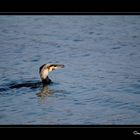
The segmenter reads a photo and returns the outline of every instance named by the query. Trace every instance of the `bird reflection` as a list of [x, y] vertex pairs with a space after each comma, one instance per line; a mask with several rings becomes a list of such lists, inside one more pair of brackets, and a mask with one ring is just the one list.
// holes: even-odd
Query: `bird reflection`
[[42, 87], [41, 92], [40, 92], [36, 94], [39, 98], [40, 97], [41, 100], [43, 100], [47, 98], [47, 96], [51, 95], [55, 92], [51, 89], [49, 89], [47, 85], [46, 85]]
[[[61, 90], [51, 89], [50, 88], [48, 85], [44, 85], [43, 87], [42, 85], [42, 88], [40, 92], [36, 94], [39, 98], [40, 96], [41, 101], [44, 101], [42, 102], [46, 101], [47, 97], [51, 95], [55, 94], [55, 97], [58, 95], [54, 93], [66, 93], [66, 91], [65, 90]], [[65, 96], [65, 94], [61, 94], [62, 97], [62, 95]], [[59, 96], [60, 96], [60, 95], [59, 94]]]

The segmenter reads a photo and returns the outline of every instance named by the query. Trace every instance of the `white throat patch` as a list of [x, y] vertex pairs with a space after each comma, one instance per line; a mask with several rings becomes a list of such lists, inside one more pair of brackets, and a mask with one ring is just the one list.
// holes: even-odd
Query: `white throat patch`
[[40, 78], [43, 80], [44, 78], [45, 80], [48, 75], [48, 69], [42, 69], [40, 74]]

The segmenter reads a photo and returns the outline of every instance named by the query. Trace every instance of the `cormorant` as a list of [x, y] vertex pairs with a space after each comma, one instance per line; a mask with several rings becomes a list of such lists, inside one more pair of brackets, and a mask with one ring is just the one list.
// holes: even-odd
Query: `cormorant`
[[64, 65], [60, 64], [44, 64], [39, 68], [39, 72], [40, 76], [42, 82], [30, 83], [30, 82], [25, 83], [21, 84], [13, 85], [9, 87], [12, 88], [17, 88], [26, 87], [35, 88], [40, 86], [41, 84], [42, 83], [44, 87], [45, 86], [51, 83], [52, 83], [51, 78], [50, 80], [48, 76], [49, 72], [50, 72], [57, 69], [64, 68]]

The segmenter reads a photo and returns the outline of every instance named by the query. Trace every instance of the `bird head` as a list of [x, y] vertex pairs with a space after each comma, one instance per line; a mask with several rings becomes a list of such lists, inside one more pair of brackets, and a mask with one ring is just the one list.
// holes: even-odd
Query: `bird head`
[[60, 69], [65, 67], [63, 66], [65, 65], [59, 64], [44, 64], [40, 67], [39, 72], [41, 80], [43, 80], [47, 78], [49, 73], [50, 72], [54, 70]]

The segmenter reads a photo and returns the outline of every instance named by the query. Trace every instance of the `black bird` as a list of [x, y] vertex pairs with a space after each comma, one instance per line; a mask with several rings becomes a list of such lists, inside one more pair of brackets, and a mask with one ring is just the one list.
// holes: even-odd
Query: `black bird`
[[9, 87], [13, 89], [14, 88], [28, 87], [33, 88], [39, 87], [42, 83], [44, 87], [45, 86], [48, 85], [52, 83], [51, 79], [48, 77], [49, 72], [50, 72], [57, 69], [64, 68], [64, 65], [60, 64], [44, 64], [39, 68], [39, 72], [40, 76], [42, 82], [38, 82], [34, 83], [30, 82], [19, 84], [13, 85]]

